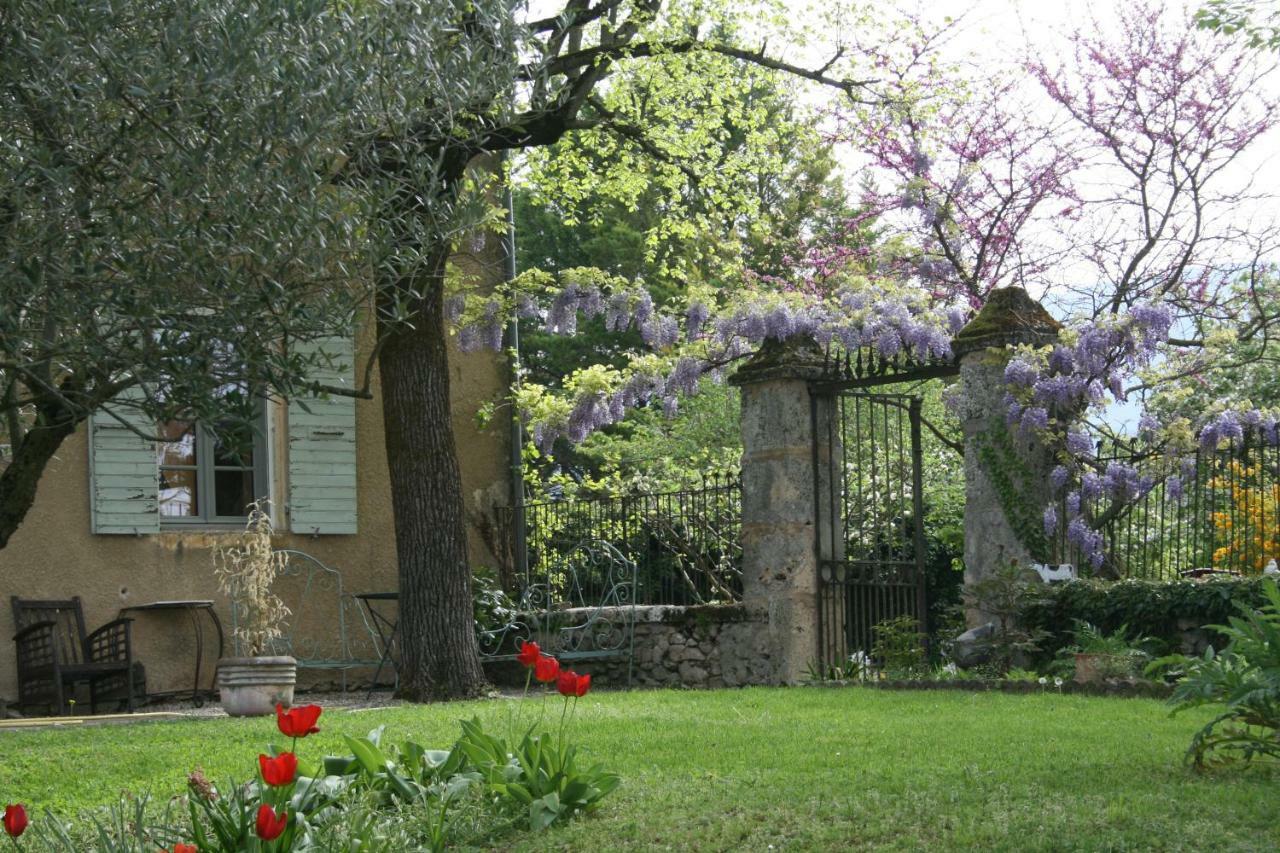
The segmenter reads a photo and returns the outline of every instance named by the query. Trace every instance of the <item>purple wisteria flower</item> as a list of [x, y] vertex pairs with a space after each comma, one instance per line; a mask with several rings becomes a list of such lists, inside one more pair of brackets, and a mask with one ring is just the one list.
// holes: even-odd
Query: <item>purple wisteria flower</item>
[[453, 294], [445, 300], [445, 316], [447, 321], [451, 324], [456, 324], [461, 318], [464, 312], [466, 304], [466, 297], [462, 294]]
[[698, 392], [702, 369], [701, 363], [696, 359], [687, 356], [678, 359], [671, 373], [665, 380], [664, 393], [668, 395], [679, 395], [692, 396]]
[[1028, 387], [1033, 385], [1039, 377], [1039, 370], [1035, 365], [1019, 357], [1011, 360], [1005, 368], [1004, 377], [1006, 383], [1019, 386]]
[[1081, 493], [1086, 500], [1095, 500], [1099, 498], [1105, 493], [1106, 489], [1103, 479], [1094, 472], [1090, 471], [1084, 474], [1081, 479]]
[[1069, 518], [1074, 519], [1080, 515], [1082, 499], [1079, 491], [1073, 491], [1068, 493], [1065, 499], [1065, 505]]
[[1020, 428], [1025, 431], [1047, 430], [1049, 417], [1047, 410], [1042, 407], [1037, 407], [1033, 406], [1025, 409], [1021, 417]]
[[1090, 457], [1093, 453], [1093, 443], [1089, 436], [1085, 433], [1073, 430], [1067, 433], [1066, 440], [1066, 447], [1068, 452], [1074, 456], [1081, 457]]
[[607, 331], [614, 332], [622, 332], [629, 326], [631, 317], [631, 303], [630, 294], [623, 292], [611, 294], [605, 310], [605, 326]]
[[1070, 471], [1065, 465], [1057, 465], [1050, 471], [1049, 480], [1052, 493], [1055, 494], [1061, 491], [1068, 481], [1070, 477]]
[[1052, 537], [1057, 530], [1058, 520], [1057, 513], [1055, 507], [1051, 505], [1045, 508], [1043, 515], [1043, 524], [1046, 537]]
[[697, 338], [710, 315], [710, 309], [700, 300], [689, 305], [686, 314], [686, 336], [690, 339]]

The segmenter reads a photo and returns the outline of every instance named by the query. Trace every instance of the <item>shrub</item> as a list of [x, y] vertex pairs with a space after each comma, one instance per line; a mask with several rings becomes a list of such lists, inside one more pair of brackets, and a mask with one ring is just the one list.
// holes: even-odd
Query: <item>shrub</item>
[[1247, 761], [1259, 756], [1280, 759], [1280, 588], [1269, 578], [1260, 585], [1266, 603], [1258, 609], [1240, 605], [1240, 615], [1231, 617], [1227, 625], [1214, 626], [1229, 642], [1220, 655], [1210, 646], [1201, 657], [1171, 656], [1153, 662], [1151, 669], [1178, 667], [1186, 670], [1171, 698], [1176, 712], [1206, 705], [1225, 705], [1225, 710], [1204, 726], [1194, 737], [1187, 754], [1197, 767], [1239, 759]]
[[1106, 633], [1113, 633], [1123, 626], [1135, 634], [1152, 639], [1153, 653], [1182, 651], [1185, 629], [1204, 627], [1208, 630], [1207, 642], [1221, 648], [1227, 640], [1211, 626], [1223, 624], [1237, 612], [1239, 606], [1258, 607], [1264, 603], [1260, 579], [1243, 580], [1175, 581], [1170, 582], [1139, 580], [1109, 581], [1085, 580], [1044, 586], [1040, 595], [1025, 603], [1020, 619], [1028, 630], [1042, 632], [1044, 638], [1040, 645], [1043, 663], [1074, 642], [1074, 631], [1078, 622], [1085, 622]]
[[903, 615], [898, 617], [880, 622], [873, 629], [874, 642], [871, 651], [871, 657], [890, 678], [915, 677], [926, 671], [926, 656], [917, 620], [912, 615]]
[[990, 652], [990, 665], [998, 676], [1019, 665], [1042, 648], [1045, 632], [1024, 620], [1023, 615], [1043, 597], [1045, 587], [1035, 575], [1015, 561], [996, 568], [986, 577], [970, 585], [965, 594], [967, 604], [983, 613], [992, 620], [994, 631], [986, 644]]

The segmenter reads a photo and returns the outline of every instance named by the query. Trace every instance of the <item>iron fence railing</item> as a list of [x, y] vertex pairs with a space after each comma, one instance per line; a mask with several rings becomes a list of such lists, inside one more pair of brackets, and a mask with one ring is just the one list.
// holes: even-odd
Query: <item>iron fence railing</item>
[[[1079, 566], [1084, 574], [1115, 578], [1171, 579], [1197, 573], [1258, 574], [1271, 559], [1280, 559], [1280, 446], [1269, 443], [1258, 430], [1246, 430], [1243, 441], [1216, 449], [1200, 449], [1186, 456], [1150, 458], [1141, 448], [1125, 441], [1100, 444], [1097, 457], [1103, 473], [1111, 462], [1135, 467], [1139, 473], [1128, 493], [1121, 498], [1102, 496], [1083, 499], [1083, 513], [1104, 536], [1104, 563], [1099, 569], [1091, 570], [1088, 559], [1069, 543], [1066, 524], [1060, 524], [1055, 539], [1055, 559]], [[1058, 519], [1068, 518], [1065, 499], [1058, 506]]]
[[[640, 493], [600, 498], [526, 503], [523, 507], [525, 555], [514, 554], [512, 578], [541, 576], [584, 541], [606, 541], [636, 565], [635, 597], [638, 604], [689, 605], [740, 600], [742, 591], [740, 531], [741, 509], [741, 481], [738, 473], [709, 474], [694, 488], [656, 493]], [[506, 530], [514, 530], [514, 509], [505, 507], [498, 516]], [[579, 580], [588, 587], [595, 583], [590, 577]]]

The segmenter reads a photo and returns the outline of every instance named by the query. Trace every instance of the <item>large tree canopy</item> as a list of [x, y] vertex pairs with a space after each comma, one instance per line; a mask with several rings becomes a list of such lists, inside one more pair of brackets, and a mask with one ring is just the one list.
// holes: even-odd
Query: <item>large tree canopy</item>
[[291, 394], [302, 387], [310, 364], [288, 344], [349, 328], [360, 293], [350, 288], [366, 246], [347, 215], [364, 202], [356, 196], [323, 188], [335, 160], [330, 140], [344, 134], [354, 82], [320, 62], [312, 42], [333, 32], [322, 3], [287, 4], [224, 0], [196, 4], [158, 0], [125, 3], [24, 0], [0, 8], [0, 404], [9, 453], [0, 480], [0, 548], [22, 521], [46, 462], [76, 426], [108, 400], [143, 408], [153, 417], [249, 418], [255, 393]]

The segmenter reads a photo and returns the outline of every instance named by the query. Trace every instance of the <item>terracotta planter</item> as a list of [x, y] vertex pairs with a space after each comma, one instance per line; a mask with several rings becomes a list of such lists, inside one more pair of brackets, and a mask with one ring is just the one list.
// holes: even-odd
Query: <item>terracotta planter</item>
[[218, 682], [221, 704], [229, 716], [262, 716], [274, 713], [277, 703], [291, 707], [296, 679], [296, 659], [286, 656], [223, 658], [218, 663]]
[[1091, 684], [1102, 683], [1108, 679], [1117, 677], [1117, 673], [1125, 671], [1126, 665], [1126, 658], [1122, 655], [1099, 653], [1077, 653], [1073, 656], [1075, 660], [1075, 675], [1073, 680], [1080, 684]]

